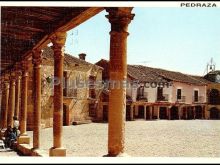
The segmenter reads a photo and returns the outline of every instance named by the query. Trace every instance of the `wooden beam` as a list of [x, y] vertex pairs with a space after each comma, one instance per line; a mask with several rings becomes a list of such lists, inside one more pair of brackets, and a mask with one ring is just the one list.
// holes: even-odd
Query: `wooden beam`
[[28, 26], [18, 25], [12, 24], [2, 23], [1, 26], [2, 29], [15, 28], [23, 31], [26, 30], [24, 31], [37, 32], [44, 32], [44, 30], [39, 28], [32, 27]]
[[[89, 19], [103, 10], [105, 9], [101, 7], [91, 7], [72, 19], [72, 20], [67, 23], [56, 30], [57, 31], [67, 31], [75, 27]], [[33, 49], [39, 48], [43, 48], [46, 45], [50, 43], [49, 37], [52, 35], [53, 35], [53, 33], [49, 35], [46, 35], [39, 43], [35, 45]], [[27, 54], [26, 54], [26, 56], [31, 56]]]
[[7, 37], [9, 38], [13, 38], [19, 40], [26, 40], [31, 41], [32, 37], [32, 36], [27, 35], [23, 34], [13, 33], [2, 32], [1, 34], [2, 34]]
[[32, 11], [31, 12], [31, 7], [22, 7], [10, 8], [10, 6], [7, 10], [3, 10], [2, 14], [6, 15], [6, 17], [10, 15], [11, 17], [12, 15], [15, 19], [17, 18], [28, 17], [30, 19], [34, 19], [46, 21], [52, 21], [57, 18], [52, 16], [48, 16], [47, 13], [39, 13]]
[[89, 19], [103, 10], [105, 9], [102, 7], [92, 7], [80, 13], [79, 15], [75, 17], [64, 25], [58, 28], [56, 31], [68, 31], [72, 29]]
[[[41, 48], [45, 47], [50, 41], [49, 39], [54, 32], [59, 31], [67, 31], [73, 28], [74, 28], [84, 22], [100, 12], [105, 9], [102, 7], [91, 7], [82, 12], [78, 15], [74, 17], [69, 21], [66, 24], [64, 21], [64, 24], [50, 32], [48, 35], [43, 35], [39, 37], [39, 42], [36, 43], [34, 47], [30, 46], [33, 45], [33, 42], [23, 42], [28, 45], [25, 46], [26, 53], [23, 54], [22, 57], [26, 59], [31, 59], [31, 55], [32, 49]], [[13, 19], [12, 16], [8, 16], [4, 15], [4, 19], [2, 19], [2, 21], [5, 25], [6, 21], [9, 25], [10, 24], [17, 26], [26, 26], [37, 29], [42, 29], [38, 27], [43, 26], [41, 27], [45, 26], [44, 22], [43, 21], [41, 25], [37, 24], [41, 21], [33, 20], [26, 20], [22, 18], [10, 21]], [[9, 38], [5, 38], [5, 39], [6, 40], [1, 43], [5, 42], [5, 43], [10, 45], [13, 46], [8, 39], [10, 40]], [[34, 38], [34, 41], [37, 41], [34, 36], [32, 39]], [[20, 53], [19, 51], [19, 55], [21, 58], [21, 51]], [[28, 18], [28, 16], [26, 15], [24, 16]], [[48, 27], [50, 27], [47, 22]], [[18, 45], [22, 44], [22, 42], [19, 44]], [[21, 35], [20, 38], [22, 39]], [[8, 18], [10, 17], [11, 19]], [[59, 26], [59, 21], [58, 24]]]

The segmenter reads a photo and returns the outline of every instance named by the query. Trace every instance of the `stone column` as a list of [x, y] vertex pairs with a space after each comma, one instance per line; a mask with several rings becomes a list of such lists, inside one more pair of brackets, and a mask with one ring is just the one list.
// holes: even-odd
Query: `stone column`
[[19, 117], [20, 105], [20, 94], [21, 96], [20, 92], [21, 84], [20, 86], [21, 78], [21, 72], [19, 71], [16, 72], [17, 76], [16, 81], [16, 85], [15, 92], [16, 90], [15, 95], [15, 115], [20, 121]]
[[139, 104], [135, 104], [137, 105], [134, 105], [134, 110], [133, 114], [135, 117], [138, 116], [139, 110]]
[[168, 120], [171, 120], [171, 107], [168, 107]]
[[33, 68], [34, 78], [34, 91], [33, 89], [34, 95], [34, 121], [33, 138], [33, 148], [36, 149], [40, 148], [40, 138], [41, 120], [41, 65], [42, 61], [41, 54], [41, 50], [37, 49], [35, 50], [33, 50], [32, 57]]
[[169, 115], [169, 111], [167, 106], [166, 109], [166, 119], [170, 118], [168, 117]]
[[202, 106], [202, 119], [205, 119], [205, 106]]
[[150, 114], [150, 120], [152, 120], [153, 116], [152, 118], [153, 115], [153, 111], [152, 113], [153, 109], [153, 106], [149, 106]]
[[186, 119], [188, 119], [188, 109], [190, 108], [186, 107]]
[[27, 122], [27, 100], [28, 94], [27, 96], [28, 90], [28, 63], [27, 61], [23, 61], [21, 62], [22, 70], [22, 78], [21, 95], [21, 110], [20, 128], [21, 134], [19, 138], [18, 139], [18, 143], [21, 144], [30, 144], [30, 138], [27, 134], [26, 132]]
[[196, 115], [195, 106], [192, 107], [193, 115], [193, 119], [196, 119]]
[[2, 122], [2, 128], [7, 128], [7, 123], [8, 111], [8, 107], [9, 91], [9, 84], [8, 80], [5, 80], [4, 83], [4, 87], [2, 97], [2, 108], [1, 110], [3, 111], [2, 115], [3, 113]]
[[52, 44], [53, 42], [54, 60], [54, 76], [56, 80], [54, 84], [54, 103], [53, 122], [53, 146], [50, 150], [49, 156], [66, 156], [66, 149], [62, 147], [62, 137], [63, 117], [63, 71], [64, 51], [64, 46], [66, 39], [66, 32], [56, 32], [51, 38]]
[[15, 109], [15, 73], [13, 72], [11, 72], [10, 79], [10, 88], [9, 93], [8, 108], [8, 113], [7, 126], [11, 126], [13, 129], [13, 120]]
[[144, 118], [146, 121], [146, 114], [147, 116], [146, 112], [147, 114], [146, 110], [147, 111], [146, 109], [146, 105], [144, 105]]
[[[110, 80], [115, 80], [121, 83], [127, 79], [127, 46], [128, 26], [134, 16], [131, 12], [132, 8], [120, 8], [115, 7], [111, 8], [107, 8], [106, 10], [110, 14], [106, 16], [111, 24], [110, 41], [110, 67], [109, 72], [110, 76]], [[125, 141], [125, 121], [126, 99], [126, 87], [125, 89], [121, 85], [119, 89], [114, 88], [114, 89], [110, 88], [109, 101], [109, 110], [108, 145], [108, 156], [116, 156], [120, 155], [124, 153], [125, 145], [124, 147]]]
[[181, 120], [181, 105], [179, 108], [178, 106], [178, 110], [179, 120]]
[[160, 106], [157, 106], [157, 119], [160, 119]]

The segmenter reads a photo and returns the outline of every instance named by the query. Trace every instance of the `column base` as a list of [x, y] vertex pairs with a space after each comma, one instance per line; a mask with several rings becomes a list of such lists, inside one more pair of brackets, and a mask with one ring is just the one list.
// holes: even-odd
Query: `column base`
[[66, 149], [64, 148], [50, 148], [49, 152], [49, 156], [54, 156], [61, 157], [65, 157], [66, 155]]
[[126, 153], [120, 153], [116, 155], [110, 154], [105, 155], [102, 157], [131, 157]]
[[30, 137], [26, 135], [21, 135], [18, 139], [18, 144], [30, 144]]

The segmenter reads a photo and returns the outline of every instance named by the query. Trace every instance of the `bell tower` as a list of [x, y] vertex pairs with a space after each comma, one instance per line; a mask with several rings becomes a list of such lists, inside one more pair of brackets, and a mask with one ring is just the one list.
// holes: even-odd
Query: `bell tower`
[[206, 70], [207, 68], [207, 73], [214, 71], [215, 71], [215, 61], [214, 63], [213, 58], [211, 58], [210, 62], [207, 63], [207, 67]]

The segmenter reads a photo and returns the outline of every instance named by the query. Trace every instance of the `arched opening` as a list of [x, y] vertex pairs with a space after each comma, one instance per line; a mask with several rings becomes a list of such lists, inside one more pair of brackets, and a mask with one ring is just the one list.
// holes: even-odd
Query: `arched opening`
[[210, 111], [210, 119], [220, 119], [220, 114], [217, 108], [216, 107], [212, 107], [209, 111]]
[[172, 106], [170, 110], [170, 119], [173, 120], [179, 119], [178, 108], [179, 107], [173, 106]]
[[203, 115], [202, 106], [195, 106], [195, 118], [198, 119], [202, 119], [202, 115], [203, 117], [202, 113]]
[[187, 107], [187, 119], [191, 119], [189, 120], [194, 119], [194, 116], [193, 107]]
[[211, 89], [209, 93], [209, 104], [215, 105], [219, 105], [220, 103], [220, 94], [219, 90], [215, 89]]
[[188, 108], [184, 107], [182, 109], [182, 119], [185, 119], [186, 121], [187, 117], [187, 109]]

